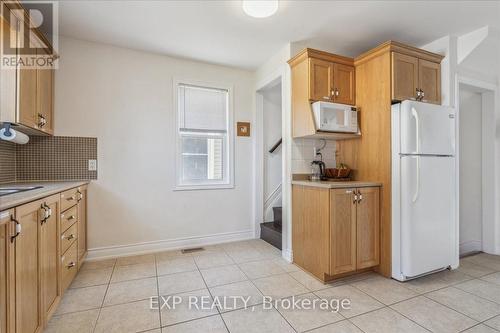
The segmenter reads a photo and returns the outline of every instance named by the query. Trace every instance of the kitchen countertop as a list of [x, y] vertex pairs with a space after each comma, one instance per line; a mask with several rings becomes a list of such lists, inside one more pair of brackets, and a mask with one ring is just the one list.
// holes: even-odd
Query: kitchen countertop
[[315, 187], [332, 189], [339, 188], [371, 187], [382, 186], [382, 184], [378, 182], [364, 181], [342, 181], [338, 182], [334, 181], [321, 181], [299, 180], [293, 180], [291, 185], [297, 185]]
[[36, 200], [73, 188], [87, 184], [91, 181], [73, 181], [51, 182], [25, 182], [2, 184], [0, 187], [5, 188], [17, 186], [43, 186], [42, 188], [21, 192], [0, 197], [0, 211], [15, 207]]

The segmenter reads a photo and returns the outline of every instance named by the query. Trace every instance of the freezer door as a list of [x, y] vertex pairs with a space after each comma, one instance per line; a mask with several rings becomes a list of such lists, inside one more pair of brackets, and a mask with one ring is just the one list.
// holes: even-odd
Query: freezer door
[[401, 149], [400, 153], [405, 154], [453, 155], [455, 154], [455, 110], [448, 107], [413, 101], [402, 101], [400, 109], [400, 121]]
[[449, 266], [455, 262], [456, 229], [457, 225], [455, 215], [455, 159], [451, 157], [417, 156], [402, 156], [401, 161], [401, 208], [400, 212], [401, 230], [401, 270], [404, 276], [412, 277]]

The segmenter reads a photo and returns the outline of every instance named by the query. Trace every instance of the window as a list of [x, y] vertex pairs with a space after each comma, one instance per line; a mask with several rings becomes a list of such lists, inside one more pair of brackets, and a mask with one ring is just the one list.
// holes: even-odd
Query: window
[[231, 110], [231, 89], [207, 84], [192, 83], [183, 81], [175, 82], [177, 115], [177, 189], [227, 188], [232, 186], [232, 154], [232, 132], [230, 124], [232, 123]]

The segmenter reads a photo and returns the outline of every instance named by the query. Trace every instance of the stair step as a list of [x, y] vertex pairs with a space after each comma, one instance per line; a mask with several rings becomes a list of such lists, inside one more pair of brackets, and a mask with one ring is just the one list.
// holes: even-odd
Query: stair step
[[276, 227], [274, 222], [264, 222], [266, 223], [261, 223], [261, 234], [260, 238], [265, 241], [272, 245], [281, 250], [282, 248], [282, 234], [281, 225], [280, 228]]

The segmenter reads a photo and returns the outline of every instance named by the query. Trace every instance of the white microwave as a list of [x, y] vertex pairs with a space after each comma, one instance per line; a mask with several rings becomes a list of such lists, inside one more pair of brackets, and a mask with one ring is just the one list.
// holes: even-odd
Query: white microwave
[[329, 132], [358, 133], [358, 113], [357, 108], [349, 105], [319, 101], [313, 103], [312, 106], [316, 128], [318, 131]]

